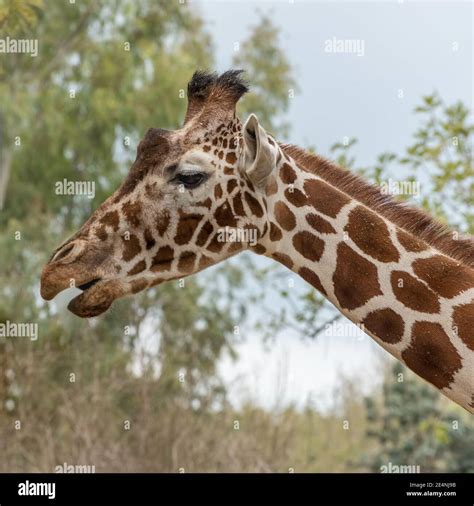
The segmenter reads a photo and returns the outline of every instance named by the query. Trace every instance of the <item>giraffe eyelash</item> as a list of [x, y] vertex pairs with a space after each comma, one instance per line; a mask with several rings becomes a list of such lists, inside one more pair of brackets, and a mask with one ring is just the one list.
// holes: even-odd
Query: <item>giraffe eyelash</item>
[[201, 171], [182, 171], [176, 175], [171, 181], [188, 189], [193, 189], [198, 187], [208, 179], [209, 175]]

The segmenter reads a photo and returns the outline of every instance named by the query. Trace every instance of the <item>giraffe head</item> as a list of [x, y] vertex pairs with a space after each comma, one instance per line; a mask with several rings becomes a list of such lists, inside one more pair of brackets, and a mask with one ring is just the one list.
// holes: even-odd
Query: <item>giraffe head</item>
[[78, 286], [84, 292], [70, 302], [69, 309], [80, 317], [96, 316], [107, 310], [115, 299], [170, 280], [190, 275], [248, 248], [258, 251], [263, 247], [258, 243], [268, 231], [263, 187], [267, 176], [275, 164], [276, 144], [265, 132], [254, 115], [250, 116], [243, 127], [236, 115], [235, 108], [238, 100], [248, 90], [238, 71], [228, 71], [221, 75], [196, 72], [188, 85], [188, 106], [183, 127], [174, 131], [150, 128], [138, 146], [136, 159], [123, 183], [90, 217], [76, 234], [56, 249], [43, 269], [41, 280], [41, 295], [47, 300], [54, 298], [59, 292], [71, 286]]

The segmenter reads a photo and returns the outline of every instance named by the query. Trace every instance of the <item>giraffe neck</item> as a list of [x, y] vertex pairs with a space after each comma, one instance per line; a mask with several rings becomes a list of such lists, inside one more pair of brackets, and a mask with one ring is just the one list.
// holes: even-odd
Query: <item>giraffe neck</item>
[[445, 255], [314, 173], [305, 170], [279, 147], [281, 153], [276, 155], [277, 166], [266, 187], [269, 228], [264, 240], [265, 254], [290, 268], [323, 294], [341, 313], [375, 339], [382, 347], [450, 398], [474, 413], [474, 337], [472, 331], [474, 324], [474, 273], [472, 269]]

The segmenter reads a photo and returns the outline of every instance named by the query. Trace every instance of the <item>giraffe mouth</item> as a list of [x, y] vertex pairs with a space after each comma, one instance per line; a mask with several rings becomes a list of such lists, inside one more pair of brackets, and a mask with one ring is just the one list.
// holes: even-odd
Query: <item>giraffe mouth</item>
[[77, 316], [84, 318], [88, 318], [97, 316], [107, 311], [116, 298], [124, 295], [124, 288], [121, 282], [118, 280], [95, 278], [77, 287], [83, 292], [71, 300], [68, 305], [68, 309]]
[[96, 278], [89, 281], [78, 286], [79, 289], [83, 291], [83, 292], [87, 290], [98, 283], [100, 280], [101, 282], [101, 278]]

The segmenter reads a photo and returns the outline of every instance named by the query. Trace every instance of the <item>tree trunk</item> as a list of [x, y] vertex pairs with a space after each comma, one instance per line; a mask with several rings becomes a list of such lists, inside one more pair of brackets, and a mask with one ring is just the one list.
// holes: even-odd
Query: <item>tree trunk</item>
[[10, 175], [12, 159], [12, 151], [11, 147], [6, 147], [6, 137], [5, 132], [6, 128], [4, 115], [0, 112], [0, 211], [3, 210], [5, 202], [8, 184]]
[[0, 155], [0, 211], [3, 210], [5, 202], [9, 179], [10, 175], [12, 158], [12, 152], [11, 148], [2, 148]]

